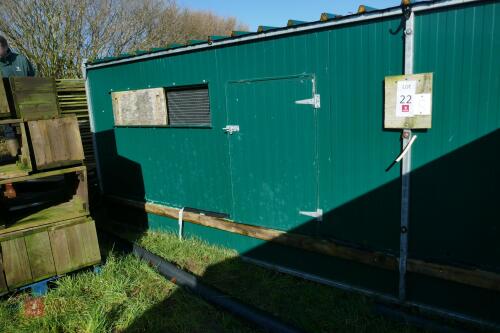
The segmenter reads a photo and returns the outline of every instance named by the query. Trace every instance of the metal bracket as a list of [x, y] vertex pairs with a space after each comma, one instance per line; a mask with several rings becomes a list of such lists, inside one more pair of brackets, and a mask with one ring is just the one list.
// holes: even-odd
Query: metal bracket
[[309, 105], [313, 105], [313, 107], [317, 109], [321, 107], [320, 100], [320, 94], [314, 94], [313, 98], [295, 101], [295, 104]]
[[410, 151], [411, 147], [416, 139], [417, 139], [417, 135], [413, 135], [409, 141], [404, 148], [400, 155], [396, 158], [394, 162], [397, 163], [399, 163], [405, 156]]
[[323, 210], [322, 209], [318, 209], [315, 211], [299, 211], [300, 216], [301, 215], [313, 217], [319, 221], [322, 221], [323, 214]]
[[240, 129], [239, 125], [228, 125], [222, 129], [227, 133], [232, 134], [235, 132], [239, 132], [240, 130]]

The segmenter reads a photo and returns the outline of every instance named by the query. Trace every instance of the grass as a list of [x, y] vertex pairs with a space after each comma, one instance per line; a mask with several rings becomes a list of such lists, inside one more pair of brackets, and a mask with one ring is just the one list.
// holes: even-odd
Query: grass
[[0, 332], [137, 332], [255, 332], [250, 327], [183, 290], [179, 289], [175, 284], [165, 279], [148, 266], [131, 255], [122, 256], [112, 252], [103, 266], [100, 274], [88, 271], [64, 277], [57, 281], [56, 286], [44, 297], [45, 315], [37, 318], [26, 317], [23, 304], [29, 299], [29, 294], [24, 292], [13, 295], [0, 301]]
[[350, 293], [256, 266], [241, 260], [235, 251], [211, 245], [199, 239], [187, 239], [180, 242], [175, 234], [149, 232], [137, 242], [152, 252], [176, 264], [183, 269], [191, 272], [198, 276], [204, 282], [246, 303], [251, 304], [280, 318], [308, 332], [421, 332], [415, 328], [392, 322], [374, 314], [372, 310], [372, 302], [366, 297]]
[[[217, 309], [165, 279], [148, 266], [132, 256], [111, 251], [100, 274], [87, 271], [61, 278], [44, 298], [45, 315], [37, 318], [29, 318], [24, 315], [23, 304], [29, 297], [28, 293], [20, 293], [0, 300], [0, 332], [237, 332], [256, 332], [256, 329], [223, 311]], [[174, 234], [149, 232], [138, 241], [142, 246], [199, 276], [201, 280], [243, 301], [275, 315], [309, 332], [418, 332], [409, 326], [394, 323], [373, 314], [371, 302], [366, 298], [251, 265], [240, 260], [234, 251], [210, 245], [198, 239], [178, 240]]]

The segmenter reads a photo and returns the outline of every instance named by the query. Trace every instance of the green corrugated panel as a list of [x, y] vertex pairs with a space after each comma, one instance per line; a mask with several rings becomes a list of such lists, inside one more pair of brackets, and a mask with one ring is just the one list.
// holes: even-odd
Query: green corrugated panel
[[[500, 259], [498, 213], [500, 174], [500, 72], [500, 2], [492, 1], [416, 15], [415, 25], [415, 72], [433, 72], [433, 109], [432, 130], [418, 132], [413, 152], [413, 173], [411, 181], [411, 230], [410, 251], [414, 256], [442, 261], [450, 261], [497, 270]], [[491, 320], [500, 319], [498, 294], [482, 290], [459, 287], [436, 281], [429, 281], [412, 284], [420, 301], [434, 302], [440, 298], [442, 307], [460, 310], [464, 307], [470, 312]], [[477, 300], [481, 296], [483, 300], [480, 306]]]
[[186, 46], [184, 44], [176, 43], [170, 43], [172, 44], [168, 44], [167, 47], [168, 48], [170, 49], [175, 48]]
[[166, 47], [157, 47], [155, 48], [151, 48], [151, 52], [157, 52], [166, 51], [170, 48]]
[[236, 37], [250, 34], [253, 32], [243, 31], [232, 31], [231, 36], [232, 37]]
[[[228, 214], [241, 222], [344, 241], [362, 247], [399, 254], [401, 173], [397, 166], [385, 171], [400, 152], [400, 132], [383, 130], [384, 76], [403, 74], [403, 32], [399, 30], [401, 17], [385, 18], [360, 23], [209, 49], [94, 69], [88, 72], [95, 126], [104, 191], [132, 198], [145, 199], [177, 207], [191, 207]], [[500, 93], [500, 48], [499, 1], [488, 1], [416, 14], [415, 72], [434, 72], [433, 129], [418, 131], [413, 153], [414, 163], [411, 186], [410, 257], [439, 259], [468, 264], [477, 263], [497, 270], [500, 259], [498, 213], [493, 211], [498, 205], [498, 140]], [[208, 83], [211, 113], [211, 128], [114, 128], [110, 92], [155, 87], [177, 87]], [[250, 256], [359, 286], [396, 295], [398, 274], [269, 244], [246, 237], [187, 224], [186, 232], [219, 244], [232, 246]], [[492, 318], [500, 318], [497, 294], [409, 274], [409, 300]], [[295, 100], [312, 98], [312, 78], [321, 98], [321, 108], [317, 110], [308, 105], [296, 105]], [[298, 212], [322, 208], [325, 212], [323, 221], [305, 220]], [[163, 229], [175, 228], [176, 222], [147, 216], [149, 223]], [[229, 136], [221, 129], [227, 125], [240, 125], [240, 132]]]
[[188, 45], [195, 45], [200, 44], [207, 43], [207, 40], [189, 40], [188, 43]]
[[[327, 237], [339, 236], [375, 248], [397, 248], [398, 234], [387, 234], [386, 228], [397, 228], [399, 221], [399, 187], [385, 192], [386, 200], [367, 205], [363, 201], [351, 207], [346, 205], [362, 195], [399, 178], [397, 169], [385, 172], [387, 165], [399, 152], [399, 134], [383, 132], [380, 126], [382, 97], [379, 89], [385, 75], [398, 74], [402, 66], [402, 37], [387, 32], [398, 27], [400, 20], [396, 18], [365, 25], [271, 40], [185, 54], [181, 56], [167, 57], [90, 71], [92, 91], [103, 92], [93, 97], [94, 109], [109, 110], [96, 116], [96, 129], [102, 138], [103, 183], [106, 191], [161, 202], [178, 207], [186, 206], [226, 213], [243, 218], [243, 222], [302, 233]], [[118, 128], [114, 130], [109, 92], [147, 87], [192, 85], [209, 81], [212, 116], [212, 129], [184, 129]], [[228, 140], [233, 141], [239, 137], [236, 133], [230, 138], [220, 129], [227, 125], [233, 114], [225, 87], [230, 80], [281, 78], [275, 83], [257, 87], [259, 94], [270, 94], [245, 99], [251, 103], [262, 98], [269, 102], [261, 105], [271, 110], [278, 107], [277, 101], [285, 102], [305, 116], [317, 114], [312, 127], [304, 127], [300, 119], [283, 119], [282, 127], [271, 126], [267, 118], [252, 126], [253, 130], [266, 135], [261, 140], [269, 140], [273, 132], [277, 135], [286, 129], [296, 132], [278, 145], [269, 145], [266, 155], [290, 162], [283, 172], [276, 172], [271, 165], [258, 160], [259, 150], [251, 145], [242, 146], [245, 159], [240, 164], [240, 171], [230, 169]], [[301, 193], [274, 186], [253, 191], [237, 190], [230, 180], [252, 172], [241, 171], [241, 167], [255, 168], [255, 175], [293, 179], [297, 186], [316, 184], [317, 194]], [[322, 99], [322, 108], [317, 112], [309, 105], [295, 106], [294, 100], [312, 98], [311, 88], [299, 90], [279, 83], [298, 73], [311, 73]], [[339, 270], [333, 265], [322, 274], [350, 277], [372, 275], [370, 282], [360, 278], [359, 284], [385, 290], [392, 290], [387, 275], [368, 268]], [[267, 202], [261, 197], [250, 197], [258, 193], [267, 194], [271, 200], [267, 204], [268, 210], [285, 204], [287, 213], [270, 219], [252, 212], [248, 204], [233, 204], [237, 197], [257, 202]], [[318, 202], [328, 215], [320, 225], [315, 220], [303, 224], [298, 210], [314, 210]], [[301, 145], [314, 155], [298, 160], [300, 152], [296, 151]], [[360, 84], [368, 90], [363, 102], [358, 96]], [[314, 139], [316, 126], [318, 130], [318, 143], [302, 140], [303, 135]], [[247, 179], [239, 188], [246, 189], [254, 181]], [[220, 241], [233, 238], [225, 233], [219, 233]], [[120, 158], [114, 150], [114, 141], [119, 146]], [[318, 171], [311, 176], [311, 165], [316, 165]], [[380, 225], [369, 223], [373, 219], [380, 220]], [[384, 207], [385, 213], [377, 213], [377, 208]], [[322, 263], [313, 261], [309, 269]], [[365, 162], [368, 157], [371, 161], [368, 170]], [[254, 242], [248, 239], [242, 248]], [[291, 154], [297, 154], [295, 159], [286, 158]], [[250, 97], [251, 91], [242, 91]], [[366, 227], [367, 233], [358, 233]], [[248, 125], [242, 126], [241, 134]], [[183, 174], [191, 169], [189, 176]]]
[[218, 40], [230, 38], [231, 36], [216, 35], [212, 35], [211, 37], [210, 35], [208, 40], [209, 42]]
[[105, 58], [97, 58], [93, 60], [92, 59], [90, 63], [100, 63], [105, 62]]

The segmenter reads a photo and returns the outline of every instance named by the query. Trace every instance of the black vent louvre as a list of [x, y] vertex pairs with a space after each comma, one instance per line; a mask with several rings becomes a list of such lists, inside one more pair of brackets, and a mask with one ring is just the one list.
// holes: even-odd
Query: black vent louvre
[[203, 125], [210, 125], [211, 122], [210, 117], [210, 111], [208, 87], [197, 87], [187, 89], [167, 91], [167, 99], [169, 123], [171, 125], [194, 125], [198, 126]]

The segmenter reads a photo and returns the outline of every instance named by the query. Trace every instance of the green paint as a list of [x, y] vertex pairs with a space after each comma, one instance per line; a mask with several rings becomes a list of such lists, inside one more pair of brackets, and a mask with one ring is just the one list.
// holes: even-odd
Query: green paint
[[[230, 218], [242, 222], [341, 240], [355, 245], [397, 254], [399, 250], [400, 201], [401, 186], [399, 165], [385, 171], [400, 152], [400, 132], [383, 130], [383, 83], [386, 76], [403, 74], [403, 33], [394, 34], [400, 23], [399, 16], [282, 37], [264, 39], [90, 70], [88, 74], [104, 192], [180, 207], [191, 207], [230, 214]], [[499, 73], [500, 33], [500, 6], [498, 1], [488, 1], [416, 14], [415, 41], [415, 73], [433, 72], [433, 129], [415, 132], [419, 137], [414, 146], [411, 203], [410, 257], [420, 259], [456, 262], [499, 269], [500, 256], [497, 206], [500, 162], [498, 158], [500, 89]], [[212, 128], [114, 128], [109, 91], [199, 84], [208, 82], [212, 120]], [[233, 248], [250, 256], [336, 280], [396, 295], [397, 274], [270, 244], [243, 236], [187, 224], [185, 232]], [[499, 294], [410, 275], [409, 298], [490, 319], [500, 318]], [[316, 90], [321, 96], [321, 109], [295, 104], [295, 100], [312, 98], [311, 83], [300, 83], [299, 76], [315, 78]], [[177, 231], [177, 221], [148, 216], [151, 228]], [[324, 221], [302, 220], [299, 210], [314, 211], [317, 207], [325, 211]], [[227, 125], [240, 125], [240, 132], [229, 135], [221, 130]]]

